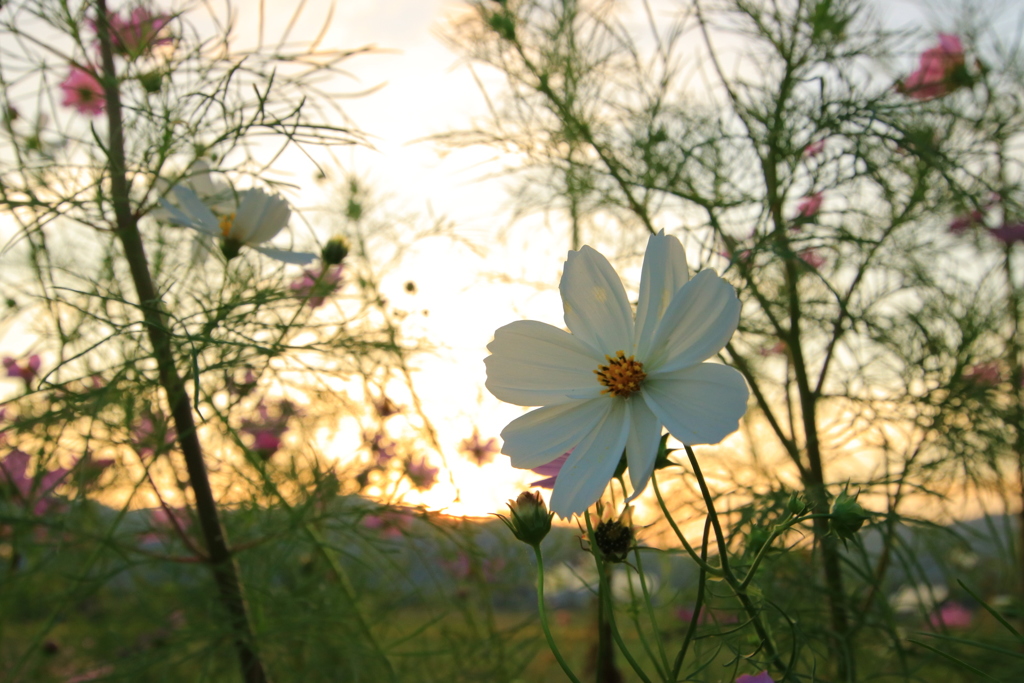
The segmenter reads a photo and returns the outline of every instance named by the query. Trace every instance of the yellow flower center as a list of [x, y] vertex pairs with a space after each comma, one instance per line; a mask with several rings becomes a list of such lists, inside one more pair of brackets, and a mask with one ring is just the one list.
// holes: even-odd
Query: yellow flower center
[[233, 226], [233, 222], [236, 216], [236, 213], [230, 213], [220, 218], [219, 225], [224, 238], [228, 238], [231, 230]]
[[639, 390], [642, 383], [646, 376], [641, 362], [635, 360], [633, 356], [626, 357], [624, 351], [619, 350], [614, 358], [606, 355], [607, 365], [601, 365], [594, 371], [597, 375], [599, 382], [607, 388], [602, 390], [601, 394], [610, 393], [616, 397], [626, 398]]

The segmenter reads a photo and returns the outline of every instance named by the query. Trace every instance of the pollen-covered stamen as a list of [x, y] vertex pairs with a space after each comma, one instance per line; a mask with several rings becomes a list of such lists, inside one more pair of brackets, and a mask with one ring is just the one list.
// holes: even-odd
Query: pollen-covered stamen
[[615, 396], [625, 398], [638, 391], [646, 375], [641, 362], [635, 360], [633, 356], [626, 357], [624, 351], [619, 350], [614, 358], [606, 355], [607, 365], [601, 365], [594, 371], [600, 383], [607, 387], [600, 393], [610, 393]]
[[234, 222], [236, 215], [235, 213], [230, 213], [220, 218], [219, 226], [224, 238], [228, 238]]

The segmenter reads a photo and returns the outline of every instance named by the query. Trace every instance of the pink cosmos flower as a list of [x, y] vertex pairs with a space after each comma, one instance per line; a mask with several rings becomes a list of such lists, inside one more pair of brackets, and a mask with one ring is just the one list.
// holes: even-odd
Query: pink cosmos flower
[[803, 150], [802, 156], [805, 158], [813, 158], [823, 153], [825, 146], [825, 140], [823, 139], [808, 144]]
[[896, 89], [914, 99], [924, 101], [938, 98], [947, 95], [959, 86], [953, 79], [955, 71], [964, 65], [964, 52], [960, 37], [950, 34], [939, 34], [939, 45], [924, 51], [920, 57], [919, 68], [897, 84]]
[[379, 531], [384, 538], [396, 538], [402, 536], [411, 526], [411, 518], [407, 515], [395, 510], [387, 508], [383, 508], [379, 514], [369, 514], [362, 518], [362, 525], [366, 528]]
[[932, 612], [928, 619], [930, 627], [937, 629], [944, 627], [952, 629], [962, 629], [969, 628], [973, 621], [973, 613], [960, 603], [954, 602], [948, 602], [940, 608]]
[[416, 488], [420, 490], [426, 490], [432, 487], [437, 481], [437, 476], [439, 472], [439, 468], [431, 467], [425, 458], [416, 461], [411, 458], [405, 463], [406, 474]]
[[27, 509], [37, 516], [42, 516], [57, 503], [51, 496], [52, 490], [69, 474], [67, 469], [61, 468], [41, 473], [34, 477], [26, 474], [32, 456], [16, 448], [0, 461], [0, 486], [5, 483], [11, 487], [11, 491]]
[[306, 299], [311, 309], [315, 309], [323, 304], [326, 298], [335, 292], [342, 282], [342, 265], [333, 265], [326, 268], [314, 269], [304, 269], [302, 277], [291, 283], [289, 287], [299, 298]]
[[752, 675], [748, 674], [743, 674], [736, 679], [735, 683], [774, 683], [774, 679], [768, 674], [767, 669], [757, 674]]
[[546, 478], [530, 483], [531, 488], [535, 486], [542, 488], [553, 489], [558, 476], [562, 468], [572, 451], [571, 450], [559, 456], [549, 463], [542, 465], [531, 470], [536, 473], [544, 476]]
[[[171, 37], [167, 35], [160, 35], [171, 19], [167, 14], [152, 15], [147, 9], [140, 7], [133, 10], [128, 19], [123, 19], [119, 13], [113, 12], [108, 13], [108, 19], [111, 35], [112, 50], [117, 54], [132, 59], [147, 53], [156, 45], [171, 43]], [[96, 31], [96, 19], [91, 19], [90, 24]]]
[[964, 233], [970, 228], [982, 223], [984, 216], [983, 212], [977, 209], [968, 213], [958, 216], [951, 221], [948, 228], [951, 233], [958, 235]]
[[967, 369], [963, 374], [964, 378], [983, 385], [994, 385], [1002, 382], [1002, 370], [997, 362], [992, 361], [983, 363], [976, 364]]
[[166, 419], [162, 414], [147, 412], [141, 416], [131, 433], [132, 444], [140, 457], [144, 459], [159, 455], [167, 451], [174, 443], [176, 439], [176, 431], [173, 426], [168, 425]]
[[383, 468], [397, 455], [397, 444], [386, 436], [382, 431], [378, 430], [376, 433], [366, 439], [366, 441], [375, 460], [376, 466]]
[[68, 76], [60, 85], [63, 94], [62, 105], [74, 108], [81, 113], [95, 116], [101, 114], [105, 109], [105, 95], [103, 87], [93, 73], [73, 65]]
[[[455, 559], [440, 562], [446, 572], [458, 581], [469, 579], [474, 573], [474, 568], [470, 556], [464, 552], [460, 552]], [[505, 560], [500, 557], [489, 557], [482, 560], [479, 564], [479, 577], [486, 583], [494, 583], [499, 577], [505, 566]]]
[[812, 268], [817, 269], [824, 265], [826, 262], [825, 258], [812, 249], [807, 249], [802, 251], [798, 254], [799, 258], [809, 265]]
[[471, 437], [461, 441], [459, 449], [463, 453], [471, 460], [479, 466], [491, 461], [495, 454], [499, 452], [496, 438], [491, 438], [485, 441], [481, 439], [478, 429], [475, 427]]
[[1012, 244], [1017, 242], [1024, 241], [1024, 223], [1017, 223], [990, 229], [989, 231], [991, 235], [1000, 241], [1007, 244]]
[[752, 254], [751, 249], [744, 249], [735, 255], [726, 250], [719, 253], [724, 258], [729, 260], [744, 261], [748, 260]]
[[259, 420], [244, 419], [238, 431], [248, 434], [252, 439], [251, 450], [263, 460], [267, 460], [275, 454], [281, 445], [281, 436], [288, 430], [287, 423], [289, 418], [298, 412], [290, 402], [285, 400], [279, 402], [276, 411], [277, 415], [272, 417], [268, 406], [261, 400], [257, 407]]
[[28, 385], [37, 376], [41, 363], [41, 359], [37, 354], [33, 354], [26, 360], [24, 364], [19, 364], [17, 360], [8, 356], [3, 358], [2, 362], [6, 370], [8, 377], [16, 377], [21, 379]]
[[785, 341], [780, 340], [770, 347], [763, 347], [757, 352], [762, 356], [766, 357], [768, 356], [785, 354], [787, 350], [787, 346]]
[[808, 219], [815, 217], [819, 213], [823, 199], [823, 195], [819, 192], [808, 196], [802, 199], [797, 206], [798, 217]]

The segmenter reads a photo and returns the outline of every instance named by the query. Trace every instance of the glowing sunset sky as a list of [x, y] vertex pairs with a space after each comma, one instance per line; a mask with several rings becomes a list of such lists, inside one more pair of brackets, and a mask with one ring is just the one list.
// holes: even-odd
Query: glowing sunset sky
[[[438, 486], [423, 495], [411, 494], [406, 500], [457, 514], [483, 515], [498, 510], [536, 476], [511, 469], [504, 455], [480, 469], [457, 454], [457, 445], [477, 427], [485, 438], [495, 435], [524, 409], [498, 402], [483, 388], [485, 347], [496, 328], [524, 317], [561, 326], [562, 310], [556, 287], [569, 242], [567, 229], [537, 216], [524, 219], [509, 230], [510, 206], [503, 181], [482, 179], [509, 164], [491, 149], [478, 148], [443, 154], [431, 142], [418, 142], [431, 135], [469, 127], [475, 117], [485, 117], [488, 109], [467, 67], [436, 36], [446, 21], [467, 9], [465, 3], [452, 0], [339, 0], [321, 49], [347, 49], [374, 45], [380, 50], [352, 58], [343, 65], [353, 78], [339, 80], [337, 91], [354, 92], [384, 83], [381, 89], [365, 97], [344, 100], [341, 105], [354, 124], [368, 135], [374, 149], [355, 147], [337, 152], [346, 170], [366, 179], [375, 192], [393, 196], [387, 206], [416, 214], [445, 216], [459, 236], [482, 248], [482, 254], [437, 237], [418, 243], [398, 269], [383, 280], [383, 292], [396, 307], [411, 312], [404, 329], [413, 337], [422, 337], [442, 347], [436, 354], [416, 357], [416, 387], [437, 430], [452, 476], [442, 473]], [[322, 29], [331, 4], [326, 0], [311, 0], [291, 32], [293, 41], [312, 40]], [[893, 26], [931, 26], [917, 2], [879, 2], [879, 10]], [[256, 45], [259, 23], [257, 3], [238, 3], [237, 49]], [[273, 43], [297, 4], [290, 0], [267, 0], [264, 12], [268, 45]], [[310, 198], [300, 195], [296, 204], [311, 207], [323, 202], [310, 181]], [[477, 74], [493, 87], [503, 81], [497, 73], [481, 68]], [[655, 12], [678, 7], [679, 2], [654, 2]], [[410, 279], [418, 285], [416, 295], [407, 294], [402, 286]], [[495, 242], [499, 231], [506, 235], [503, 244]], [[279, 166], [287, 168], [287, 155]]]

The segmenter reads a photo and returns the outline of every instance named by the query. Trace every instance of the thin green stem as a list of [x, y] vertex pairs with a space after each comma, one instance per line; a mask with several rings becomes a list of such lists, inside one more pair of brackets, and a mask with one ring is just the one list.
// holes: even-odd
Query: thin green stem
[[755, 556], [746, 574], [740, 583], [740, 587], [745, 590], [752, 580], [755, 575], [757, 568], [769, 551], [774, 540], [797, 523], [810, 519], [814, 519], [818, 515], [809, 515], [800, 517], [794, 517], [773, 529], [769, 537]]
[[[614, 641], [630, 665], [644, 683], [651, 683], [649, 678], [632, 655], [622, 639], [616, 624], [610, 588], [610, 565], [604, 561], [600, 550], [592, 540], [591, 549], [596, 561], [599, 577], [599, 600], [605, 612]], [[589, 539], [595, 539], [594, 529], [588, 512], [585, 516]]]
[[533, 546], [537, 562], [538, 572], [537, 585], [538, 607], [542, 629], [549, 647], [562, 669], [570, 680], [574, 683], [581, 683], [565, 660], [557, 646], [550, 630], [546, 611], [544, 595], [544, 567], [542, 555], [539, 544]]
[[728, 558], [728, 550], [721, 524], [714, 506], [714, 500], [704, 478], [695, 454], [691, 447], [686, 444], [685, 449], [702, 493], [716, 538], [724, 580], [728, 583], [734, 594], [747, 614], [773, 666], [783, 672], [788, 671], [762, 621], [760, 612], [751, 600], [744, 587], [737, 579], [730, 569]]
[[663, 645], [650, 594], [648, 590], [639, 546], [634, 548], [634, 554], [637, 566], [637, 572], [639, 579], [648, 618], [650, 622], [659, 656], [661, 660], [661, 665], [659, 672], [666, 679], [670, 668], [667, 655]]
[[[689, 647], [695, 635], [703, 604], [706, 582], [708, 573], [702, 566], [699, 571], [697, 591], [692, 617], [683, 641], [674, 663], [672, 671], [672, 681], [678, 680], [680, 671]], [[706, 560], [709, 546], [711, 525], [709, 515], [705, 521], [701, 549], [701, 559]]]
[[666, 519], [680, 542], [684, 548], [701, 570], [706, 572], [712, 576], [719, 577], [723, 574], [719, 569], [708, 564], [706, 560], [706, 553], [698, 555], [681, 532], [669, 510], [660, 491], [657, 481], [656, 472], [652, 474], [651, 481], [660, 507]]
[[373, 650], [383, 664], [391, 681], [397, 680], [394, 670], [389, 659], [375, 638], [367, 622], [358, 607], [355, 590], [346, 570], [330, 550], [320, 531], [311, 523], [306, 523], [304, 527], [306, 532], [313, 541], [322, 557], [327, 561], [341, 588], [343, 594], [350, 607], [351, 612], [365, 641]]
[[157, 366], [160, 382], [167, 396], [177, 431], [179, 444], [183, 453], [211, 568], [221, 603], [230, 618], [235, 646], [245, 683], [266, 683], [268, 679], [255, 647], [254, 635], [233, 555], [229, 549], [211, 488], [188, 394], [176, 367], [171, 336], [150, 271], [136, 216], [131, 208], [119, 85], [113, 59], [108, 12], [105, 0], [96, 0], [96, 28], [102, 64], [101, 80], [106, 104], [109, 137], [106, 151], [110, 178], [110, 196], [116, 219], [116, 228], [134, 284]]
[[609, 580], [610, 576], [609, 571], [611, 566], [604, 564], [602, 568], [601, 577], [601, 597], [605, 601], [608, 619], [614, 641], [630, 665], [644, 683], [651, 683], [649, 678], [632, 655], [631, 651], [627, 648], [619, 632], [615, 618]]

